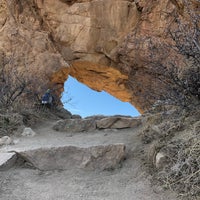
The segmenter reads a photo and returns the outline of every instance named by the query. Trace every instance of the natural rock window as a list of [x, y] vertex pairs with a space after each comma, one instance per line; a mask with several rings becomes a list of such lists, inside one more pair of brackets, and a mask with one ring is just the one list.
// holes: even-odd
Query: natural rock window
[[130, 103], [126, 102], [122, 102], [114, 97], [103, 91], [101, 92], [97, 92], [82, 84], [73, 78], [69, 76], [68, 80], [66, 81], [62, 98], [63, 106], [73, 114], [78, 114], [82, 116], [83, 117], [94, 115], [122, 115], [137, 116], [140, 114], [139, 113]]

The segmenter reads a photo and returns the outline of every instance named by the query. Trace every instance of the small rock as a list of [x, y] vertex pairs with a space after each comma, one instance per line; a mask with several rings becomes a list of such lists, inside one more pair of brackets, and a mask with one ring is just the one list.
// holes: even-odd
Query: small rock
[[156, 154], [155, 163], [156, 168], [160, 169], [164, 168], [165, 165], [167, 160], [167, 156], [163, 153], [161, 152], [159, 152]]
[[36, 134], [31, 128], [27, 127], [25, 128], [24, 129], [24, 130], [22, 134], [22, 136], [34, 137]]
[[9, 145], [13, 143], [13, 140], [8, 136], [4, 136], [0, 138], [0, 145]]

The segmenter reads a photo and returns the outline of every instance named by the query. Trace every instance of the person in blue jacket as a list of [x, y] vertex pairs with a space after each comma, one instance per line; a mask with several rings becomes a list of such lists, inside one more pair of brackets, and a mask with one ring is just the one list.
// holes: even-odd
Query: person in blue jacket
[[53, 104], [53, 95], [52, 97], [51, 92], [49, 88], [42, 97], [42, 105], [52, 106]]

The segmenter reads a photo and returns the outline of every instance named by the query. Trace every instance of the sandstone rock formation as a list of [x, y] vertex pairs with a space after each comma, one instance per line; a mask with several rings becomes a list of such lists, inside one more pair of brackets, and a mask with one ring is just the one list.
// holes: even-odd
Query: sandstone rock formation
[[135, 128], [141, 125], [141, 120], [140, 118], [136, 118], [121, 116], [101, 117], [93, 116], [95, 117], [91, 117], [82, 119], [71, 119], [59, 120], [53, 127], [54, 130], [64, 132], [75, 132], [73, 133], [80, 132], [89, 132], [101, 129], [116, 129], [131, 128]]
[[[168, 93], [172, 92], [174, 87], [174, 83], [169, 73], [166, 72], [173, 62], [173, 68], [183, 69], [188, 67], [186, 56], [178, 53], [176, 49], [170, 47], [175, 45], [173, 39], [168, 32], [173, 33], [180, 29], [179, 25], [183, 24], [182, 28], [187, 29], [187, 34], [192, 35], [194, 29], [194, 25], [191, 17], [199, 15], [199, 1], [193, 0], [189, 3], [184, 0], [167, 0], [163, 1], [135, 0], [73, 0], [69, 1], [59, 0], [15, 0], [11, 1], [7, 0], [1, 0], [0, 15], [0, 60], [1, 70], [4, 65], [14, 78], [16, 74], [22, 79], [31, 81], [30, 90], [40, 95], [47, 87], [53, 88], [58, 96], [62, 92], [64, 83], [70, 75], [94, 90], [99, 91], [103, 90], [120, 99], [120, 100], [132, 103], [141, 113], [147, 110], [158, 100], [165, 99]], [[194, 39], [195, 44], [194, 48], [198, 48], [198, 37]]]
[[104, 145], [94, 146], [86, 148], [81, 148], [73, 146], [68, 146], [55, 148], [47, 148], [25, 151], [19, 153], [25, 160], [29, 162], [35, 167], [41, 170], [59, 170], [78, 168], [83, 168], [91, 170], [99, 170], [112, 169], [116, 168], [125, 157], [126, 153], [125, 152], [125, 145], [121, 144], [114, 144], [112, 145]]
[[115, 129], [130, 128], [134, 128], [140, 125], [141, 125], [141, 119], [139, 118], [123, 117], [118, 117], [115, 116], [111, 117], [107, 117], [103, 119], [99, 120], [97, 120], [97, 128], [100, 129]]
[[73, 119], [59, 120], [53, 127], [53, 129], [57, 131], [72, 132], [82, 132], [86, 131], [86, 132], [90, 131], [94, 131], [96, 128], [96, 124], [95, 120], [91, 118], [92, 119]]

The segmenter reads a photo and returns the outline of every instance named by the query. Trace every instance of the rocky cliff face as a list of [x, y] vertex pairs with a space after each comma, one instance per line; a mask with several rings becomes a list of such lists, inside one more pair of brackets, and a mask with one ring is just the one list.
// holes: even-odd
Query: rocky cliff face
[[[31, 82], [31, 90], [39, 94], [48, 87], [54, 88], [58, 96], [63, 89], [64, 83], [70, 75], [98, 92], [104, 90], [123, 101], [131, 102], [141, 113], [147, 110], [158, 100], [167, 98], [168, 93], [173, 91], [175, 82], [171, 76], [172, 72], [179, 71], [186, 68], [191, 65], [191, 56], [186, 55], [178, 50], [177, 44], [185, 43], [184, 39], [196, 31], [199, 27], [199, 22], [194, 20], [199, 16], [199, 0], [193, 0], [189, 3], [183, 0], [164, 0], [162, 1], [136, 0], [29, 0], [1, 0], [0, 9], [0, 58], [1, 68], [13, 69], [11, 75], [16, 73], [22, 78]], [[199, 46], [199, 36], [194, 35], [192, 45], [198, 50]], [[188, 28], [184, 34], [180, 33], [184, 28]], [[178, 33], [182, 40], [176, 40]]]

